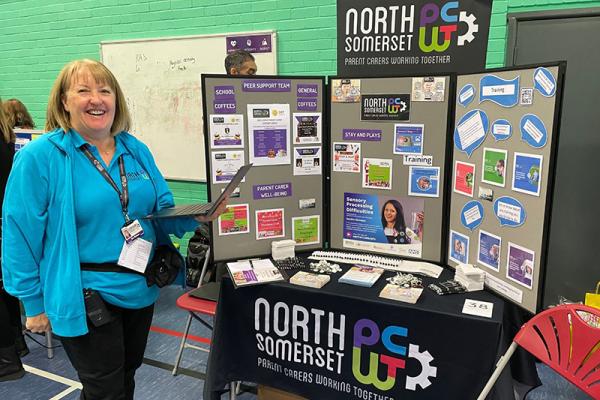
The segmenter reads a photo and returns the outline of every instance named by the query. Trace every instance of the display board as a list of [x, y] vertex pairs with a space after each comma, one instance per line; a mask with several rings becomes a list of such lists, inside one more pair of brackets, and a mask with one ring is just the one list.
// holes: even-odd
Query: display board
[[486, 271], [486, 286], [533, 313], [538, 312], [546, 259], [546, 248], [552, 188], [561, 92], [564, 66], [554, 64], [544, 66], [515, 69], [492, 70], [480, 74], [458, 75], [457, 83], [455, 127], [453, 137], [453, 155], [448, 246], [448, 263], [452, 266], [462, 263], [475, 264]]
[[250, 162], [254, 165], [240, 185], [240, 193], [230, 199], [227, 210], [212, 225], [212, 255], [215, 261], [220, 261], [270, 255], [272, 241], [295, 239], [297, 252], [321, 249], [324, 243], [324, 163], [326, 159], [328, 139], [324, 108], [324, 94], [325, 86], [323, 77], [229, 77], [221, 75], [202, 75], [204, 124], [206, 139], [209, 199], [215, 199], [240, 166]]
[[373, 78], [330, 78], [331, 159], [330, 202], [330, 243], [332, 248], [354, 251], [361, 251], [421, 259], [438, 263], [443, 262], [445, 235], [444, 218], [445, 208], [444, 193], [447, 155], [450, 145], [447, 133], [450, 127], [450, 94], [453, 90], [449, 76], [428, 76], [423, 77]]
[[267, 35], [270, 40], [268, 51], [254, 53], [259, 73], [268, 75], [277, 73], [276, 52], [276, 35], [273, 31], [244, 33], [175, 37], [102, 42], [100, 50], [102, 62], [114, 73], [124, 91], [133, 122], [131, 131], [151, 149], [159, 168], [167, 179], [206, 181], [204, 140], [203, 135], [200, 73], [224, 73], [224, 60], [233, 37], [242, 37], [248, 40], [254, 36]]

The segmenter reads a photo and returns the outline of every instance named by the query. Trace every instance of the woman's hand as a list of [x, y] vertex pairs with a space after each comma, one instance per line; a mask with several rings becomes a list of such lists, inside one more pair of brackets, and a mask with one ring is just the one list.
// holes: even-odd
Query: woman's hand
[[32, 317], [27, 317], [26, 322], [26, 328], [34, 333], [42, 333], [51, 331], [50, 323], [45, 313], [43, 313]]
[[202, 215], [195, 217], [196, 221], [203, 223], [212, 221], [219, 217], [226, 209], [227, 208], [227, 204], [228, 198], [224, 198], [213, 213], [209, 215]]

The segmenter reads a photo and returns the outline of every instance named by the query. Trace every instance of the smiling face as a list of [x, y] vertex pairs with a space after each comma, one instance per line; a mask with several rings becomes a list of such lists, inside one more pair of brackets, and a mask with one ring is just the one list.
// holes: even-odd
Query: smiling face
[[69, 113], [70, 124], [74, 129], [85, 137], [98, 139], [110, 135], [111, 129], [115, 116], [115, 107], [116, 101], [115, 90], [105, 82], [97, 82], [88, 71], [84, 70], [74, 76], [62, 99], [63, 108]]
[[387, 223], [390, 227], [394, 225], [397, 216], [397, 212], [394, 206], [391, 203], [387, 203], [384, 209], [384, 217]]

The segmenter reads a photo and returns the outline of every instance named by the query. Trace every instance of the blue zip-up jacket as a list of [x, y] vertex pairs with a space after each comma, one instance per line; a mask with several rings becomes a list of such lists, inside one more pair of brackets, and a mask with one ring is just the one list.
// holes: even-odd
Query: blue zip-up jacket
[[[60, 336], [71, 337], [88, 333], [83, 296], [73, 197], [72, 159], [75, 148], [71, 135], [59, 128], [33, 141], [17, 153], [7, 185], [2, 213], [3, 218], [2, 263], [5, 290], [22, 301], [27, 316], [35, 316], [45, 312], [51, 324], [53, 332]], [[119, 135], [127, 149], [148, 173], [156, 194], [155, 211], [173, 206], [174, 200], [165, 180], [159, 171], [147, 146], [128, 133], [122, 131]], [[181, 237], [189, 227], [189, 223], [171, 225], [173, 232], [165, 231]]]

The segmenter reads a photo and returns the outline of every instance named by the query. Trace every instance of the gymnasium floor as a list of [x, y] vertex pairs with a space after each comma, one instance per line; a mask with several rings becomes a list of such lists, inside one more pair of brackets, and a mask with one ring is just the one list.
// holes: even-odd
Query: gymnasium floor
[[[183, 292], [181, 288], [172, 286], [162, 289], [156, 308], [145, 357], [145, 363], [138, 371], [136, 377], [136, 393], [135, 398], [141, 400], [202, 399], [203, 381], [207, 358], [206, 353], [188, 349], [184, 351], [179, 375], [175, 377], [170, 374], [180, 341], [179, 334], [183, 331], [187, 314], [175, 307], [175, 301]], [[46, 350], [27, 338], [31, 353], [23, 358], [23, 362], [28, 372], [21, 380], [0, 383], [0, 400], [75, 400], [79, 398], [80, 388], [76, 374], [66, 357], [62, 347], [56, 348], [54, 359], [48, 359]], [[529, 393], [526, 400], [584, 400], [591, 399], [552, 371], [542, 366], [537, 368], [544, 385]], [[191, 333], [197, 342], [207, 342], [211, 332], [197, 323], [192, 323]], [[241, 400], [248, 400], [256, 398], [251, 387], [237, 397]], [[35, 335], [35, 339], [44, 342], [44, 337]], [[54, 346], [60, 346], [60, 341], [55, 341]], [[223, 399], [229, 398], [223, 394]]]

